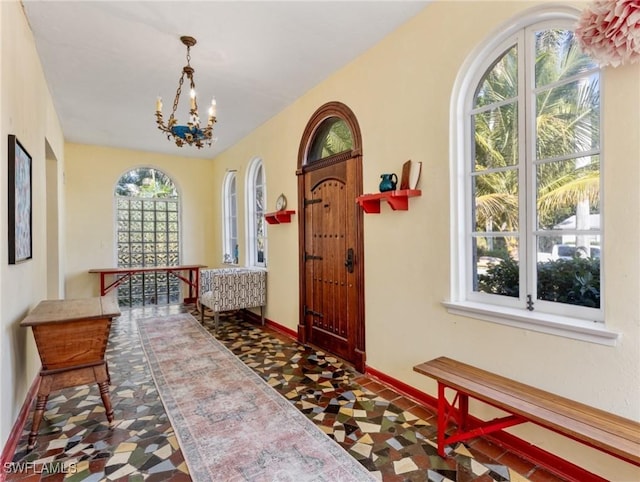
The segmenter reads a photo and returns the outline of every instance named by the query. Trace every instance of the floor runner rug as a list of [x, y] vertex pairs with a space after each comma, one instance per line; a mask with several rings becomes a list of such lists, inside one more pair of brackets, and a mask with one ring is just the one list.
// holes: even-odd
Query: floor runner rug
[[198, 481], [235, 481], [330, 482], [375, 480], [367, 470], [295, 408], [210, 334], [189, 313], [159, 318], [150, 318], [138, 321], [140, 338], [161, 398], [177, 435], [193, 480]]

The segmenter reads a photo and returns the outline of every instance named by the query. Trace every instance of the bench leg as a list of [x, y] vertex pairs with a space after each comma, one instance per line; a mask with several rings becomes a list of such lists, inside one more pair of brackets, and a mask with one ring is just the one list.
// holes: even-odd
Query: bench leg
[[[511, 415], [475, 424], [471, 428], [469, 425], [469, 395], [454, 389], [456, 394], [452, 402], [448, 402], [445, 396], [445, 390], [446, 386], [438, 381], [438, 408], [437, 437], [438, 453], [442, 458], [446, 457], [445, 450], [445, 446], [458, 442], [463, 442], [472, 438], [490, 433], [520, 424], [528, 420], [516, 415]], [[456, 432], [448, 437], [446, 435], [446, 427], [450, 417], [453, 417], [457, 426]]]
[[468, 427], [468, 419], [469, 399], [468, 395], [460, 392], [458, 392], [458, 405], [459, 411], [458, 430], [461, 432], [466, 431]]
[[[455, 438], [466, 431], [468, 427], [468, 418], [469, 398], [467, 394], [457, 392], [455, 397], [451, 404], [446, 400], [445, 390], [446, 386], [438, 381], [438, 422], [437, 435], [438, 453], [441, 457], [445, 457], [445, 447]], [[457, 430], [456, 435], [446, 438], [446, 429], [450, 417], [454, 417], [457, 425]], [[456, 413], [456, 403], [458, 407]]]
[[263, 327], [264, 325], [264, 320], [265, 322], [264, 313], [264, 306], [260, 306], [261, 324]]
[[445, 432], [447, 421], [447, 402], [445, 396], [445, 387], [442, 383], [438, 382], [438, 408], [437, 437], [438, 453], [441, 457], [445, 457]]

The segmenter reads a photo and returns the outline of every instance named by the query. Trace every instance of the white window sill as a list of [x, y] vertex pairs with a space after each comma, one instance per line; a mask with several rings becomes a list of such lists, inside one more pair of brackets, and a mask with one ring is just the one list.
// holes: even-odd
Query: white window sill
[[606, 328], [603, 323], [589, 321], [548, 314], [526, 312], [517, 309], [501, 307], [472, 302], [455, 302], [445, 301], [441, 303], [447, 308], [449, 313], [543, 333], [551, 334], [588, 342], [611, 346], [616, 346], [621, 334]]

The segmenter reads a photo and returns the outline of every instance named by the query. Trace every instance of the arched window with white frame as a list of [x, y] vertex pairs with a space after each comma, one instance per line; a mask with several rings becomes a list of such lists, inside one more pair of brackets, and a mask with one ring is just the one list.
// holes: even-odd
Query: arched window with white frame
[[223, 242], [223, 263], [228, 264], [238, 264], [239, 260], [238, 231], [236, 171], [228, 171], [225, 176], [223, 182], [222, 196]]
[[263, 163], [260, 158], [254, 158], [250, 163], [247, 170], [246, 187], [246, 210], [247, 234], [246, 238], [247, 246], [247, 265], [251, 266], [266, 267], [267, 259], [267, 235], [265, 218], [264, 218], [266, 202], [266, 187]]
[[573, 31], [580, 11], [567, 8], [542, 7], [531, 11], [511, 22], [470, 55], [454, 86], [451, 114], [452, 150], [451, 164], [452, 194], [452, 271], [451, 300], [445, 304], [455, 313], [548, 332], [568, 330], [568, 336], [588, 339], [593, 333], [593, 321], [604, 321], [601, 283], [602, 219], [600, 69], [590, 57], [581, 51]]

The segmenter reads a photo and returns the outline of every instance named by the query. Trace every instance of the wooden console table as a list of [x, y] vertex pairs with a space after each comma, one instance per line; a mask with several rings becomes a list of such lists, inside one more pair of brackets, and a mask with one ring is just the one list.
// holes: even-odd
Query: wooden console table
[[32, 426], [28, 441], [28, 449], [33, 449], [50, 391], [97, 382], [108, 420], [111, 426], [114, 418], [108, 387], [110, 379], [105, 355], [112, 319], [121, 314], [116, 300], [110, 297], [95, 297], [97, 298], [66, 300], [52, 300], [42, 301], [21, 323], [22, 328], [31, 326], [42, 364], [40, 380]]
[[[104, 296], [118, 286], [135, 274], [141, 273], [160, 272], [164, 272], [172, 275], [186, 283], [189, 287], [189, 296], [183, 300], [186, 303], [197, 303], [199, 280], [199, 268], [204, 268], [206, 265], [177, 265], [173, 266], [136, 267], [124, 268], [112, 268], [90, 269], [88, 273], [96, 273], [100, 274], [100, 295]], [[106, 284], [105, 276], [115, 276], [115, 278], [110, 284]], [[188, 278], [182, 275], [182, 271], [188, 271]]]

